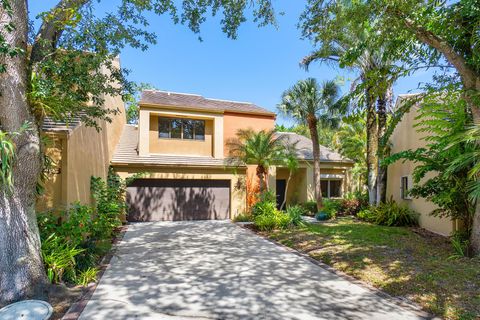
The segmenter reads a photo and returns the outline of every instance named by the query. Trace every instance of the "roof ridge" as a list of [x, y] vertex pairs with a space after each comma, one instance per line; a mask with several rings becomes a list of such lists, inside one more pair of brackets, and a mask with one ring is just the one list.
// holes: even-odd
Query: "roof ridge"
[[158, 92], [165, 93], [169, 95], [172, 94], [185, 95], [190, 96], [194, 96], [201, 97], [205, 99], [206, 98], [199, 94], [186, 93], [184, 92], [166, 91], [167, 90], [149, 89], [145, 89], [144, 92], [146, 91], [153, 92]]
[[207, 98], [203, 97], [205, 98], [203, 99], [217, 101], [229, 102], [238, 103], [254, 105], [257, 106], [254, 103], [245, 101], [228, 100], [226, 99], [209, 98]]

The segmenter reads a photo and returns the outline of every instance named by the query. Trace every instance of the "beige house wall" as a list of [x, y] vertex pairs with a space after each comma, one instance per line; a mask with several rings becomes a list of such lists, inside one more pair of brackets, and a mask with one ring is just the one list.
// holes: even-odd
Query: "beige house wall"
[[[218, 113], [190, 110], [185, 110], [169, 109], [168, 107], [159, 105], [141, 105], [139, 113], [139, 155], [146, 156], [152, 153], [166, 153], [171, 154], [173, 153], [165, 151], [170, 147], [160, 145], [163, 139], [158, 139], [158, 120], [151, 120], [159, 116], [180, 118], [197, 119], [204, 120], [212, 124], [210, 133], [211, 137], [211, 143], [210, 150], [208, 154], [206, 145], [196, 145], [195, 149], [186, 155], [211, 156], [215, 158], [223, 158], [223, 144], [224, 136], [223, 132], [224, 124], [223, 114]], [[198, 141], [186, 141], [171, 139], [168, 144], [175, 145], [184, 150], [196, 143], [202, 144]], [[178, 152], [173, 154], [186, 154]]]
[[[102, 121], [98, 122], [100, 130], [81, 124], [68, 133], [45, 133], [56, 143], [51, 147], [47, 147], [46, 153], [52, 155], [57, 167], [49, 174], [49, 178], [45, 183], [45, 192], [37, 201], [37, 210], [42, 211], [57, 208], [63, 208], [77, 201], [83, 204], [91, 204], [90, 187], [91, 176], [106, 178], [110, 162], [126, 122], [124, 103], [120, 96], [104, 96], [104, 107], [111, 110], [116, 110], [116, 114], [110, 116], [112, 122]], [[121, 62], [117, 59], [113, 62], [119, 67]]]
[[[401, 198], [401, 178], [405, 176], [411, 176], [415, 167], [414, 163], [410, 161], [398, 161], [388, 167], [387, 198], [391, 198], [397, 202], [406, 205], [420, 214], [419, 222], [420, 226], [433, 232], [447, 236], [451, 234], [455, 229], [455, 222], [447, 218], [442, 218], [432, 217], [429, 213], [437, 208], [434, 204], [422, 198], [406, 200]], [[393, 133], [391, 139], [391, 154], [397, 153], [409, 149], [415, 150], [426, 145], [424, 138], [426, 134], [415, 130], [414, 125], [416, 122], [415, 117], [418, 116], [418, 106], [413, 106], [410, 112], [404, 115], [402, 121], [398, 124]]]
[[151, 167], [130, 167], [116, 166], [115, 170], [123, 179], [138, 173], [146, 173], [143, 178], [162, 179], [191, 179], [214, 180], [230, 180], [230, 197], [231, 201], [230, 214], [230, 218], [232, 219], [239, 214], [244, 212], [246, 207], [246, 198], [245, 185], [246, 169], [236, 169], [235, 171], [221, 168], [173, 168]]
[[[197, 156], [204, 156], [213, 157], [214, 153], [213, 146], [213, 132], [214, 120], [205, 120], [205, 140], [193, 140], [171, 139], [159, 138], [158, 133], [158, 128], [159, 116], [154, 114], [150, 115], [149, 148], [150, 153]], [[172, 116], [162, 116], [164, 117], [173, 118]], [[189, 118], [192, 119], [199, 119], [197, 118]]]
[[[302, 162], [299, 167], [298, 170], [294, 173], [287, 192], [287, 205], [297, 203], [303, 203], [307, 201], [315, 200], [313, 177], [313, 163]], [[321, 175], [342, 175], [342, 182], [343, 194], [352, 190], [351, 182], [351, 169], [354, 165], [351, 163], [329, 163], [323, 162], [321, 165]], [[270, 167], [268, 174], [268, 186], [270, 191], [276, 193], [276, 179], [288, 179], [289, 173], [288, 169], [284, 167]], [[249, 165], [247, 171], [247, 176], [254, 181], [258, 181], [256, 174], [256, 165]]]

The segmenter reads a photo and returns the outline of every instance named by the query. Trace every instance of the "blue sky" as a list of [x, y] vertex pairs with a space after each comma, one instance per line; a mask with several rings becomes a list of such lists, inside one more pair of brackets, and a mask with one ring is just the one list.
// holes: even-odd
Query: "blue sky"
[[[206, 97], [240, 101], [249, 101], [274, 111], [283, 91], [291, 86], [298, 80], [313, 76], [321, 81], [342, 77], [347, 80], [343, 87], [344, 91], [348, 90], [350, 84], [348, 80], [355, 76], [342, 69], [316, 64], [312, 65], [308, 72], [299, 67], [299, 61], [313, 49], [308, 41], [300, 39], [300, 32], [296, 27], [299, 17], [305, 6], [305, 0], [275, 0], [274, 4], [277, 11], [285, 14], [278, 16], [278, 28], [270, 26], [259, 28], [250, 20], [240, 27], [238, 40], [230, 40], [221, 31], [219, 22], [221, 17], [208, 18], [201, 31], [203, 42], [198, 41], [198, 36], [182, 25], [174, 25], [168, 17], [150, 16], [151, 29], [158, 34], [158, 43], [145, 52], [127, 47], [121, 54], [122, 66], [131, 70], [130, 80], [150, 83], [162, 90], [200, 94]], [[419, 82], [429, 81], [432, 73], [423, 71], [407, 78], [400, 79], [395, 87], [395, 94], [407, 93], [417, 89]], [[30, 0], [30, 18], [34, 19], [37, 14], [54, 6], [57, 0]], [[115, 0], [101, 1], [98, 7], [100, 11], [107, 11]], [[280, 123], [289, 124], [285, 119], [279, 119]]]

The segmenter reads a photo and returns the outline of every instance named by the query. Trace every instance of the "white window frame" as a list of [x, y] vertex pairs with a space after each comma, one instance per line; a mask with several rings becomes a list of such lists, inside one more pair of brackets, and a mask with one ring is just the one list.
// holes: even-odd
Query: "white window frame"
[[[321, 181], [326, 181], [327, 183], [327, 197], [325, 198], [332, 199], [339, 199], [343, 198], [343, 183], [344, 183], [343, 179], [321, 179]], [[340, 181], [340, 196], [338, 197], [331, 197], [331, 187], [330, 182], [333, 181]]]

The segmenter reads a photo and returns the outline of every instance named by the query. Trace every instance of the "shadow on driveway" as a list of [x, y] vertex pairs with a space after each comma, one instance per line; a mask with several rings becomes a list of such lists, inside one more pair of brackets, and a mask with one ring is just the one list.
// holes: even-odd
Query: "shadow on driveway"
[[95, 292], [79, 319], [304, 319], [422, 319], [419, 315], [390, 302], [365, 288], [352, 283], [314, 264], [309, 261], [228, 222], [210, 221], [138, 223], [130, 225], [126, 234]]

